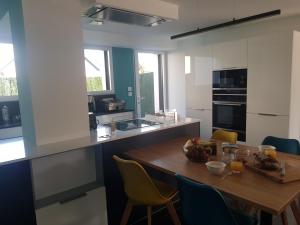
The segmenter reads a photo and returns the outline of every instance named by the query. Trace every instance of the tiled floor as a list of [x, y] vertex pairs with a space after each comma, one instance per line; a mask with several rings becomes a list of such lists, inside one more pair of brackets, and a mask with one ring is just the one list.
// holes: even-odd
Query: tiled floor
[[64, 204], [54, 204], [36, 211], [38, 225], [107, 225], [106, 207], [105, 192], [105, 188], [99, 188], [89, 192], [86, 196]]

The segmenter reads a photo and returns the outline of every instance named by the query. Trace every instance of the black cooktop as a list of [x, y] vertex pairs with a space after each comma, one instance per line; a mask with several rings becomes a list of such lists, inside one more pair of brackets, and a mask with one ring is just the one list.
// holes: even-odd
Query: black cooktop
[[116, 122], [116, 129], [118, 130], [125, 131], [135, 129], [146, 127], [157, 125], [158, 125], [161, 123], [149, 121], [141, 119], [134, 119], [132, 120], [122, 121]]

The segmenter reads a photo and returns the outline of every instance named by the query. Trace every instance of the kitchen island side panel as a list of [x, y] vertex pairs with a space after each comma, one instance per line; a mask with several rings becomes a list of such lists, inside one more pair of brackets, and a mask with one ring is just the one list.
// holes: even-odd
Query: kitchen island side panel
[[[119, 225], [121, 218], [127, 199], [123, 189], [122, 178], [121, 180], [120, 174], [116, 165], [112, 158], [114, 154], [118, 155], [122, 157], [122, 153], [123, 153], [133, 148], [141, 147], [156, 143], [157, 143], [183, 136], [190, 137], [199, 136], [200, 130], [200, 122], [194, 123], [182, 126], [168, 129], [147, 134], [141, 135], [102, 144], [103, 161], [104, 169], [104, 181], [106, 189], [107, 208], [108, 222], [109, 225]], [[133, 211], [130, 221], [134, 222], [142, 218], [147, 214], [145, 208], [136, 207]], [[160, 175], [163, 177], [156, 177], [163, 180], [166, 179], [164, 175]]]
[[36, 225], [36, 221], [32, 183], [30, 163], [28, 160], [20, 162], [6, 165], [0, 167], [0, 225]]

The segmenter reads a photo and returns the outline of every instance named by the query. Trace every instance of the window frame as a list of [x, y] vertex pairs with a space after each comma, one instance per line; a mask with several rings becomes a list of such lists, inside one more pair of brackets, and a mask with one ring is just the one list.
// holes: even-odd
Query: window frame
[[[84, 45], [83, 50], [87, 49], [92, 50], [98, 50], [107, 51], [109, 54], [109, 61], [108, 65], [106, 60], [104, 64], [109, 66], [110, 76], [110, 83], [111, 81], [110, 88], [112, 90], [94, 91], [87, 91], [87, 95], [100, 95], [115, 94], [114, 81], [113, 65], [112, 48], [113, 47], [106, 47], [95, 45]], [[84, 59], [84, 64], [85, 62], [85, 57]], [[86, 77], [86, 72], [85, 74], [85, 79]], [[107, 74], [105, 75], [107, 76]], [[107, 77], [105, 78], [107, 79]], [[84, 55], [84, 52], [83, 53]], [[106, 71], [107, 73], [107, 70]]]
[[167, 102], [168, 96], [167, 97], [168, 93], [167, 63], [167, 52], [165, 51], [155, 50], [151, 50], [139, 48], [135, 48], [137, 49], [134, 49], [135, 71], [135, 81], [136, 93], [136, 97], [135, 102], [136, 100], [136, 106], [137, 114], [141, 116], [141, 109], [138, 105], [138, 101], [140, 101], [140, 90], [139, 80], [138, 76], [139, 72], [138, 59], [138, 53], [149, 53], [156, 54], [158, 55], [158, 59], [159, 67], [161, 67], [159, 73], [159, 87], [160, 93], [159, 100], [160, 110], [162, 110], [165, 112], [168, 108], [168, 100]]
[[[18, 96], [20, 95], [14, 95], [10, 96], [0, 96], [0, 102], [16, 101], [20, 100], [19, 99]], [[11, 44], [13, 47], [13, 51], [15, 56], [15, 52], [15, 51], [13, 42], [9, 40], [1, 39], [0, 38], [0, 43], [5, 44]], [[17, 72], [16, 70], [16, 75], [17, 83], [18, 84]], [[14, 58], [14, 64], [15, 62], [15, 57]], [[17, 84], [17, 89], [18, 89], [18, 85]], [[18, 91], [19, 93], [19, 90]]]

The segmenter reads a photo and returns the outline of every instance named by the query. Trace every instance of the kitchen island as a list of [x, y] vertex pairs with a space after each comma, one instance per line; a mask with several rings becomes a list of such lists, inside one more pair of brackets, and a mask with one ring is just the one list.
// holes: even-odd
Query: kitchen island
[[[32, 182], [31, 160], [50, 156], [81, 149], [86, 150], [86, 147], [94, 147], [97, 154], [102, 156], [97, 158], [96, 164], [100, 164], [102, 175], [106, 189], [107, 208], [108, 220], [109, 224], [119, 224], [120, 218], [125, 201], [125, 196], [122, 189], [122, 185], [118, 170], [111, 158], [113, 154], [121, 154], [125, 152], [129, 149], [140, 147], [183, 136], [199, 136], [200, 124], [198, 120], [186, 118], [172, 123], [167, 123], [126, 131], [116, 131], [111, 134], [109, 128], [100, 126], [97, 130], [92, 130], [90, 136], [62, 142], [25, 149], [22, 138], [16, 138], [3, 141], [0, 142], [0, 183], [5, 184], [0, 187], [0, 198], [5, 200], [0, 203], [1, 214], [5, 215], [4, 217], [0, 216], [0, 224], [24, 224], [25, 220], [27, 225], [35, 224], [34, 195]], [[12, 188], [18, 190], [18, 188], [22, 189], [21, 194], [17, 195], [11, 192]], [[9, 197], [7, 197], [7, 193], [11, 193]], [[96, 166], [97, 169], [99, 173], [99, 166]], [[13, 175], [11, 174], [19, 174], [19, 176]], [[12, 212], [17, 212], [18, 216]]]

